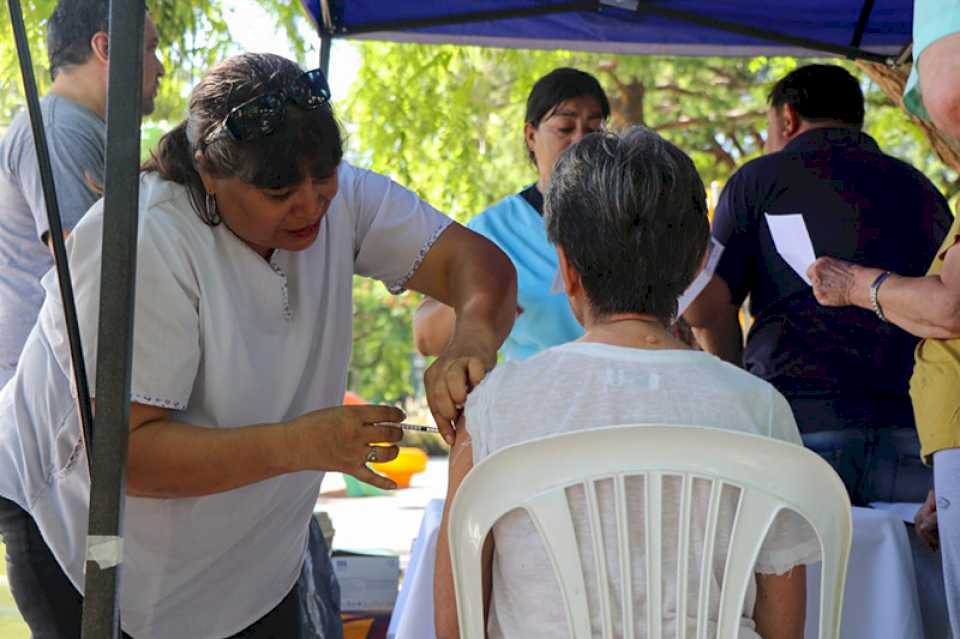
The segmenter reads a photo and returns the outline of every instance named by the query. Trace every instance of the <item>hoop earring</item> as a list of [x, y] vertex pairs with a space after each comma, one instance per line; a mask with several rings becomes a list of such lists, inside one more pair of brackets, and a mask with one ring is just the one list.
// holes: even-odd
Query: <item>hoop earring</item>
[[217, 207], [215, 196], [213, 193], [208, 192], [206, 193], [205, 208], [206, 217], [209, 224], [215, 226], [220, 224], [222, 220]]

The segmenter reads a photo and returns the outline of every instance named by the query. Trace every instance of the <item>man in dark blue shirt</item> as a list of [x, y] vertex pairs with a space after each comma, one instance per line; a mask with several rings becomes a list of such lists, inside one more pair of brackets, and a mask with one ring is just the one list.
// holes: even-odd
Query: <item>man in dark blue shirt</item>
[[[714, 214], [712, 235], [724, 248], [710, 283], [684, 314], [704, 348], [774, 384], [790, 402], [806, 445], [822, 454], [841, 475], [855, 504], [873, 501], [923, 501], [930, 484], [929, 471], [922, 468], [908, 388], [917, 339], [866, 310], [852, 307], [830, 308], [819, 306], [804, 275], [808, 262], [791, 256], [786, 244], [803, 245], [805, 225], [815, 256], [831, 256], [916, 276], [923, 275], [953, 221], [946, 201], [931, 182], [913, 167], [882, 153], [875, 141], [861, 130], [864, 113], [863, 95], [856, 79], [837, 65], [808, 65], [782, 78], [770, 92], [766, 155], [744, 165], [727, 183]], [[744, 350], [738, 314], [747, 297], [753, 321]], [[781, 229], [783, 222], [795, 223], [787, 232]]]

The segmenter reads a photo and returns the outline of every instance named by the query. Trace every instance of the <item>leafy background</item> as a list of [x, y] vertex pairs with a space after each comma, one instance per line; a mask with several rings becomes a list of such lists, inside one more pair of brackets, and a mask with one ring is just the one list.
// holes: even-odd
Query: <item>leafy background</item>
[[[740, 164], [762, 152], [765, 123], [765, 95], [773, 81], [799, 64], [794, 58], [666, 58], [555, 51], [500, 50], [471, 47], [413, 45], [363, 41], [349, 45], [358, 62], [349, 94], [335, 97], [348, 139], [348, 157], [355, 163], [387, 174], [463, 222], [492, 203], [532, 182], [535, 176], [522, 143], [522, 122], [527, 92], [537, 78], [559, 65], [575, 66], [596, 74], [609, 93], [613, 105], [612, 127], [642, 124], [656, 129], [691, 154], [706, 182], [721, 184]], [[350, 388], [370, 401], [400, 402], [414, 395], [424, 362], [414, 354], [410, 324], [416, 296], [391, 296], [377, 283], [357, 279], [354, 289], [354, 355], [348, 378]], [[143, 150], [149, 149], [169, 125], [183, 117], [189, 88], [210, 64], [240, 50], [229, 28], [230, 4], [207, 1], [149, 0], [148, 4], [161, 34], [163, 60], [168, 70], [157, 101], [157, 110], [144, 125]], [[960, 190], [959, 177], [936, 161], [923, 134], [851, 64], [840, 61], [862, 80], [868, 104], [866, 128], [886, 151], [918, 166], [950, 197]], [[271, 23], [262, 25], [265, 44], [291, 52], [303, 64], [315, 65], [317, 41], [297, 2], [250, 0], [266, 12]], [[13, 39], [8, 29], [0, 37], [0, 127], [6, 124], [23, 103]], [[38, 79], [46, 86], [44, 27], [55, 0], [25, 0], [24, 5]], [[0, 21], [7, 22], [6, 3], [2, 3]], [[332, 65], [344, 63], [335, 50]]]

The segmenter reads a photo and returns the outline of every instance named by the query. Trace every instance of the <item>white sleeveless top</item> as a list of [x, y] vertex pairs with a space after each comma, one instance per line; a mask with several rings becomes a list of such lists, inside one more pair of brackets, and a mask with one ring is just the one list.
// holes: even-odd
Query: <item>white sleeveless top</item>
[[[472, 439], [475, 463], [504, 447], [553, 434], [628, 423], [691, 424], [762, 435], [802, 445], [788, 402], [769, 384], [707, 353], [684, 350], [649, 350], [576, 342], [552, 348], [523, 362], [508, 362], [495, 369], [469, 396], [465, 409], [467, 427]], [[557, 639], [570, 636], [559, 588], [551, 564], [534, 525], [525, 511], [513, 510], [498, 521], [493, 530], [495, 544], [489, 634], [491, 638]], [[760, 550], [755, 572], [781, 574], [797, 565], [819, 561], [820, 546], [812, 528], [794, 512], [780, 513]], [[711, 633], [715, 633], [724, 563], [736, 504], [736, 493], [724, 493], [721, 498], [709, 613]], [[676, 477], [663, 481], [663, 560], [676, 566], [680, 485]], [[593, 557], [588, 510], [582, 488], [567, 492], [582, 557]], [[642, 478], [629, 478], [626, 483], [632, 547], [643, 548]], [[676, 567], [663, 570], [663, 636], [674, 636], [677, 624]], [[616, 548], [616, 517], [611, 486], [599, 486], [598, 495], [606, 548]], [[583, 563], [594, 637], [601, 637], [597, 577], [592, 558]], [[621, 636], [620, 576], [613, 553], [606, 585], [612, 592], [613, 636]], [[759, 639], [752, 619], [757, 587], [751, 580], [744, 603], [739, 639]], [[699, 568], [690, 574], [688, 610], [688, 636], [695, 635]], [[705, 521], [694, 519], [691, 531], [692, 566], [699, 567]], [[645, 579], [633, 584], [634, 609], [644, 616], [646, 608]], [[703, 503], [701, 520], [709, 497], [707, 482], [694, 482], [693, 500]], [[633, 575], [645, 575], [642, 555], [633, 556]], [[637, 624], [637, 637], [645, 637], [646, 623]]]

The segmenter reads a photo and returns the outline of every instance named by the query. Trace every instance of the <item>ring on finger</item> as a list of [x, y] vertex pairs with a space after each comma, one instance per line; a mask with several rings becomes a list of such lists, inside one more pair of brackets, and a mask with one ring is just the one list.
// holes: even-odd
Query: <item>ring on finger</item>
[[371, 447], [365, 458], [366, 463], [372, 463], [377, 461], [379, 456], [376, 447]]

